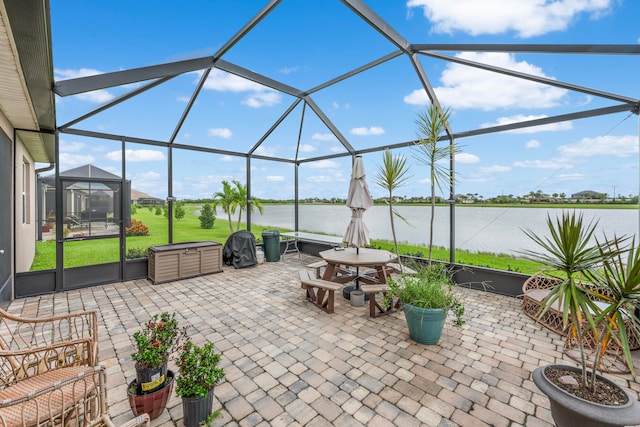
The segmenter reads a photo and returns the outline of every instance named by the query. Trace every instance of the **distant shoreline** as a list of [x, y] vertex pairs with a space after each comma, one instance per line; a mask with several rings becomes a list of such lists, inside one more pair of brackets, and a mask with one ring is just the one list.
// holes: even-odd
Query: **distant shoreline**
[[[608, 203], [571, 203], [555, 204], [551, 203], [547, 204], [543, 203], [525, 204], [507, 204], [485, 203], [474, 203], [470, 204], [456, 203], [455, 206], [460, 208], [473, 207], [502, 208], [513, 208], [556, 209], [632, 209], [639, 210], [638, 204]], [[312, 203], [306, 202], [298, 202], [302, 205], [321, 205], [332, 206], [345, 204], [344, 202], [336, 203], [317, 202]], [[279, 202], [273, 201], [261, 201], [262, 204], [275, 205], [283, 205], [294, 204], [294, 201], [283, 201]], [[430, 206], [430, 203], [394, 203], [394, 206]], [[436, 206], [449, 206], [449, 204], [437, 203]], [[386, 204], [376, 203], [375, 206], [384, 206]]]

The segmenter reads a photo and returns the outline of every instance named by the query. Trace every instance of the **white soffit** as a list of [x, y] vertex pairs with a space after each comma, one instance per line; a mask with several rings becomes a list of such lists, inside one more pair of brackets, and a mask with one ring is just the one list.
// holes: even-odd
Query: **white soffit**
[[25, 83], [25, 79], [20, 66], [16, 47], [11, 32], [4, 2], [0, 2], [0, 109], [14, 128], [28, 129], [33, 130], [39, 130], [38, 124], [36, 118]]

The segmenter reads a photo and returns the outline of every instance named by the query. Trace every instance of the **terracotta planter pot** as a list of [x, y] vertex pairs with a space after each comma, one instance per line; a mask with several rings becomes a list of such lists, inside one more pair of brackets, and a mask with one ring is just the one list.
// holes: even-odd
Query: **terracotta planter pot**
[[148, 414], [151, 420], [157, 418], [164, 410], [173, 390], [174, 376], [173, 371], [169, 370], [167, 372], [167, 378], [164, 387], [154, 392], [146, 394], [137, 394], [137, 381], [135, 380], [131, 381], [127, 389], [128, 397], [130, 406], [135, 416], [141, 415], [145, 413]]
[[[637, 399], [629, 394], [626, 390], [622, 389], [629, 399], [628, 404], [621, 406], [607, 406], [585, 400], [566, 392], [555, 385], [545, 376], [545, 369], [557, 367], [579, 372], [579, 368], [561, 365], [550, 365], [536, 368], [533, 372], [532, 378], [537, 387], [549, 398], [552, 416], [557, 426], [562, 427], [578, 426], [585, 427], [617, 427], [640, 424], [640, 406]], [[599, 379], [609, 382], [616, 387], [621, 388], [610, 381], [598, 375]]]

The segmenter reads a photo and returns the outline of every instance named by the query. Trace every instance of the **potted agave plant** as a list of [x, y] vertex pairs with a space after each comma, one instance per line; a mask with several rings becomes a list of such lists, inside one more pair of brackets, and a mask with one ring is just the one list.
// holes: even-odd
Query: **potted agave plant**
[[129, 382], [128, 393], [129, 401], [133, 412], [137, 416], [147, 412], [151, 419], [155, 419], [164, 409], [168, 399], [172, 392], [174, 376], [173, 372], [167, 369], [167, 365], [170, 358], [180, 347], [186, 335], [185, 329], [179, 327], [175, 314], [164, 312], [153, 316], [149, 321], [144, 324], [142, 330], [135, 332], [133, 336], [137, 349], [131, 356], [135, 362], [136, 380]]
[[213, 343], [207, 343], [203, 346], [198, 346], [189, 340], [183, 346], [176, 363], [179, 371], [176, 383], [176, 393], [182, 400], [185, 427], [195, 427], [210, 419], [212, 412], [214, 392], [214, 388], [225, 376], [224, 370], [218, 367], [222, 356], [215, 352]]
[[[633, 241], [627, 248], [622, 246], [629, 239], [622, 237], [591, 244], [598, 221], [584, 224], [582, 215], [564, 212], [555, 222], [548, 215], [547, 222], [551, 237], [541, 237], [530, 231], [524, 231], [543, 251], [521, 251], [526, 258], [545, 264], [542, 273], [556, 278], [557, 282], [542, 301], [538, 317], [542, 316], [553, 307], [562, 307], [563, 328], [568, 330], [567, 339], [577, 343], [580, 353], [579, 359], [580, 367], [557, 364], [536, 368], [533, 373], [533, 379], [538, 388], [549, 397], [552, 416], [558, 426], [616, 426], [635, 425], [640, 423], [640, 408], [638, 398], [598, 373], [601, 366], [600, 362], [610, 346], [622, 349], [622, 358], [634, 379], [635, 373], [630, 351], [627, 325], [634, 329], [638, 323], [633, 307], [640, 300], [640, 250]], [[592, 285], [585, 287], [583, 280]]]
[[383, 302], [387, 306], [393, 303], [393, 298], [398, 298], [402, 305], [410, 335], [413, 340], [422, 344], [437, 344], [440, 339], [446, 318], [450, 310], [455, 317], [454, 324], [459, 327], [463, 324], [464, 306], [455, 295], [453, 281], [450, 273], [445, 265], [438, 263], [433, 263], [429, 266], [415, 266], [416, 274], [406, 274], [397, 279], [389, 279], [388, 284], [390, 289], [385, 296]]

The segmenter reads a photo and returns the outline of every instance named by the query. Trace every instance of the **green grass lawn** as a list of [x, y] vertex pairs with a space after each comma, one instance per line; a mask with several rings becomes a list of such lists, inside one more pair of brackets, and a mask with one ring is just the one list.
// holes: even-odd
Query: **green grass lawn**
[[[65, 268], [119, 261], [119, 238], [114, 238], [79, 241], [68, 241], [64, 243], [65, 257]], [[216, 218], [213, 229], [201, 229], [198, 214], [199, 205], [185, 205], [186, 215], [181, 221], [174, 221], [173, 242], [214, 241], [224, 244], [230, 234], [229, 224], [226, 219]], [[492, 268], [500, 270], [530, 273], [538, 271], [541, 265], [532, 262], [515, 258], [506, 254], [479, 253], [457, 250], [455, 256], [458, 263]], [[154, 210], [139, 207], [133, 218], [140, 221], [150, 229], [149, 236], [130, 236], [126, 238], [126, 249], [135, 248], [145, 251], [148, 247], [168, 244], [168, 220], [162, 215], [156, 215]], [[51, 269], [55, 268], [55, 240], [36, 243], [36, 254], [31, 271]], [[401, 254], [426, 256], [427, 248], [423, 246], [400, 244], [399, 249]], [[438, 247], [433, 250], [433, 259], [449, 261], [449, 249]], [[370, 246], [394, 251], [393, 242], [374, 240]], [[273, 228], [253, 225], [252, 232], [260, 242], [262, 231]], [[293, 231], [288, 229], [280, 229], [280, 232]]]

